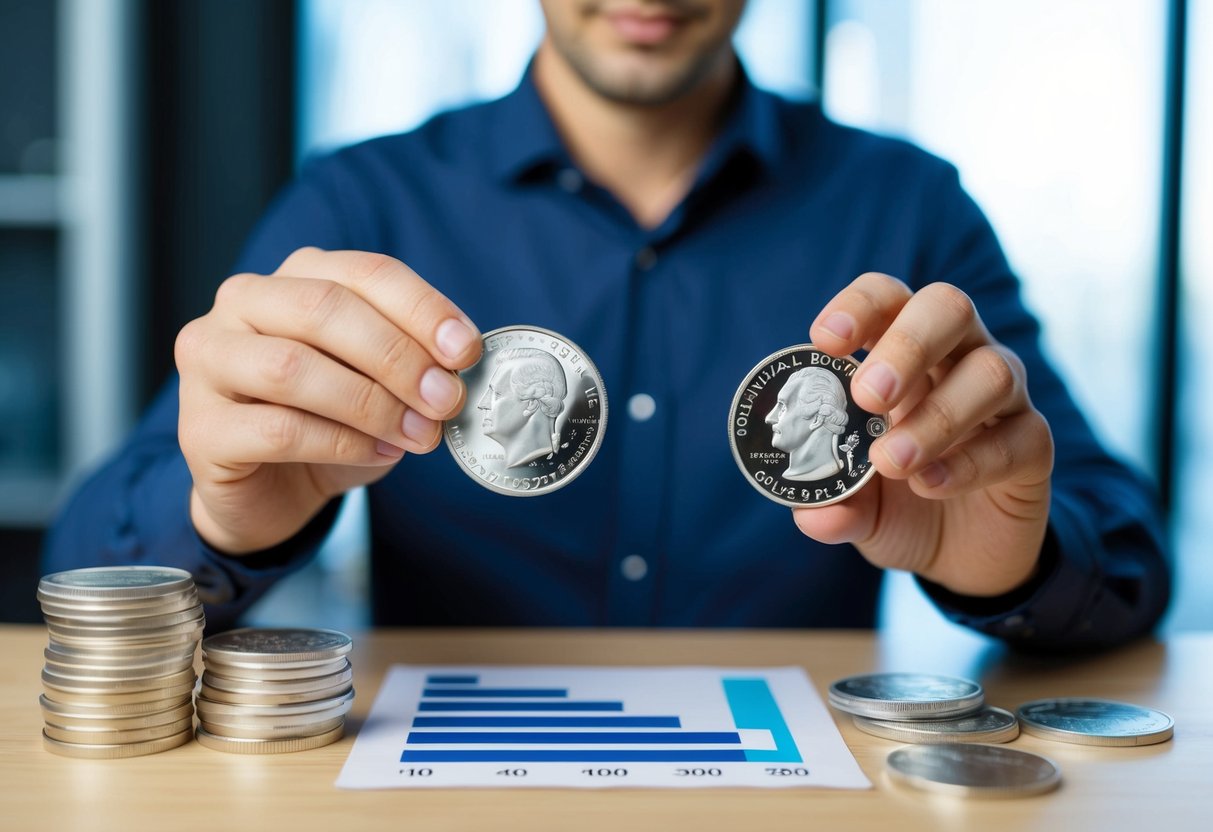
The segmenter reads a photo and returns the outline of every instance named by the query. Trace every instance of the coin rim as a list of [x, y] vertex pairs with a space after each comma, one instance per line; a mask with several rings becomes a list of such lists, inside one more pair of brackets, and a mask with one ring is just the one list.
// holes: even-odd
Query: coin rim
[[199, 726], [195, 731], [195, 737], [200, 744], [210, 749], [228, 753], [245, 754], [263, 754], [286, 753], [316, 749], [337, 742], [343, 738], [345, 728], [344, 719], [342, 724], [328, 732], [309, 737], [289, 739], [269, 740], [247, 740], [215, 736]]
[[[970, 715], [985, 706], [985, 691], [980, 682], [962, 677], [945, 674], [894, 671], [851, 675], [832, 682], [828, 690], [828, 702], [834, 707], [849, 714], [887, 720], [940, 719]], [[879, 699], [849, 694], [838, 690], [838, 686], [855, 679], [867, 678], [876, 676], [907, 676], [932, 677], [969, 683], [976, 688], [975, 692], [963, 697], [947, 699]]]
[[[732, 399], [727, 416], [727, 429], [730, 449], [736, 464], [747, 482], [757, 491], [771, 501], [793, 508], [814, 508], [827, 506], [848, 499], [865, 486], [876, 473], [874, 464], [870, 464], [867, 472], [843, 493], [822, 501], [809, 503], [788, 500], [778, 496], [763, 488], [754, 478], [743, 462], [733, 432], [733, 416], [752, 375], [763, 366], [792, 352], [803, 350], [810, 350], [832, 358], [849, 361], [858, 368], [861, 363], [850, 355], [840, 357], [831, 355], [809, 342], [783, 348], [768, 356], [756, 364], [745, 374]], [[884, 419], [887, 426], [890, 422], [889, 414], [871, 413], [870, 415]]]
[[[1054, 760], [1041, 754], [1003, 746], [980, 743], [930, 744], [923, 743], [903, 746], [890, 752], [885, 759], [885, 772], [893, 782], [921, 791], [968, 798], [999, 798], [1036, 796], [1050, 792], [1058, 788], [1062, 782], [1061, 768]], [[913, 774], [897, 769], [893, 761], [897, 755], [928, 754], [944, 748], [951, 749], [978, 748], [995, 749], [1000, 753], [1018, 754], [1042, 760], [1052, 767], [1052, 775], [1047, 779], [1023, 786], [1006, 787], [969, 785], [937, 781], [919, 774]]]
[[[1018, 706], [1016, 714], [1025, 733], [1045, 739], [1080, 745], [1104, 747], [1137, 747], [1159, 744], [1171, 740], [1174, 734], [1174, 720], [1171, 715], [1157, 708], [1123, 701], [1081, 696], [1077, 697], [1054, 697], [1033, 700]], [[1024, 709], [1042, 703], [1067, 704], [1077, 702], [1094, 702], [1136, 708], [1158, 714], [1166, 718], [1168, 724], [1160, 730], [1134, 734], [1104, 734], [1086, 733], [1042, 724], [1024, 714]]]
[[[598, 434], [582, 462], [568, 474], [549, 487], [541, 487], [531, 490], [508, 489], [485, 481], [470, 471], [460, 458], [451, 441], [447, 427], [449, 420], [443, 422], [443, 435], [444, 443], [461, 471], [484, 488], [506, 496], [525, 497], [539, 496], [557, 491], [572, 483], [591, 463], [602, 444], [606, 431], [608, 419], [608, 400], [605, 382], [597, 366], [583, 349], [576, 343], [558, 332], [539, 326], [516, 324], [497, 328], [483, 334], [482, 341], [511, 330], [528, 330], [545, 334], [564, 342], [575, 350], [592, 370], [598, 383], [601, 417]], [[479, 365], [479, 361], [459, 374], [467, 372]], [[465, 402], [464, 408], [471, 402]]]
[[[912, 744], [1003, 743], [1011, 742], [1020, 735], [1020, 726], [1016, 715], [1006, 710], [993, 706], [984, 705], [979, 711], [957, 717], [936, 719], [908, 720], [893, 720], [869, 717], [852, 713], [852, 721], [858, 729], [870, 735], [889, 740]], [[1010, 719], [1011, 723], [998, 728], [979, 731], [932, 731], [926, 726], [952, 719], [966, 719], [984, 710], [994, 711]]]

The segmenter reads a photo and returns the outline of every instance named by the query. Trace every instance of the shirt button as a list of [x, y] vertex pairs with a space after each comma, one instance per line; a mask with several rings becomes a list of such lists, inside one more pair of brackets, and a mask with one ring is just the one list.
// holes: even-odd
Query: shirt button
[[630, 417], [635, 421], [640, 422], [644, 422], [650, 419], [655, 413], [656, 407], [656, 403], [652, 396], [644, 393], [634, 394], [628, 401], [627, 406], [627, 411]]
[[623, 577], [630, 581], [640, 581], [646, 576], [648, 569], [648, 565], [644, 558], [638, 555], [632, 554], [623, 559], [620, 566]]
[[642, 271], [649, 271], [657, 264], [658, 256], [656, 250], [650, 246], [646, 246], [638, 251], [635, 256], [635, 264], [638, 269]]
[[582, 188], [584, 184], [584, 180], [581, 174], [577, 170], [570, 168], [566, 168], [559, 171], [557, 175], [557, 183], [560, 188], [566, 192], [572, 194], [578, 193]]

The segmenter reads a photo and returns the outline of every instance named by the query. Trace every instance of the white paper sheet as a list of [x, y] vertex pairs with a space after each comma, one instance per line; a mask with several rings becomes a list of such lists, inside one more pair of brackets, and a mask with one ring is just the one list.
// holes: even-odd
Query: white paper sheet
[[580, 788], [625, 787], [820, 787], [858, 789], [870, 787], [805, 673], [800, 668], [411, 666], [392, 665], [336, 784], [342, 788], [557, 787]]

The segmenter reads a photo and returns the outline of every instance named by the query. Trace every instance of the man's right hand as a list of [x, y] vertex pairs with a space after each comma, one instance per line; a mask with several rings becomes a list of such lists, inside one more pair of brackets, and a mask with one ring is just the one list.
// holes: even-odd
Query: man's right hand
[[467, 393], [454, 371], [473, 365], [481, 355], [481, 337], [472, 322], [450, 301], [397, 259], [378, 254], [305, 248], [292, 253], [271, 276], [239, 274], [222, 283], [211, 311], [183, 327], [174, 350], [180, 377], [179, 441], [193, 478], [189, 514], [200, 536], [218, 550], [237, 555], [268, 548], [292, 537], [334, 496], [384, 477], [405, 452], [426, 453], [438, 446], [442, 422], [460, 411]]

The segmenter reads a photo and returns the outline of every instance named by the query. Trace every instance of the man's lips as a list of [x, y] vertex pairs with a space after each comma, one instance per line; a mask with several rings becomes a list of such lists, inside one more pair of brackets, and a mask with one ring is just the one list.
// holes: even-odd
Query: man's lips
[[681, 17], [665, 14], [650, 15], [634, 11], [620, 10], [606, 13], [607, 19], [621, 39], [628, 43], [643, 46], [656, 46], [670, 39], [684, 21]]

